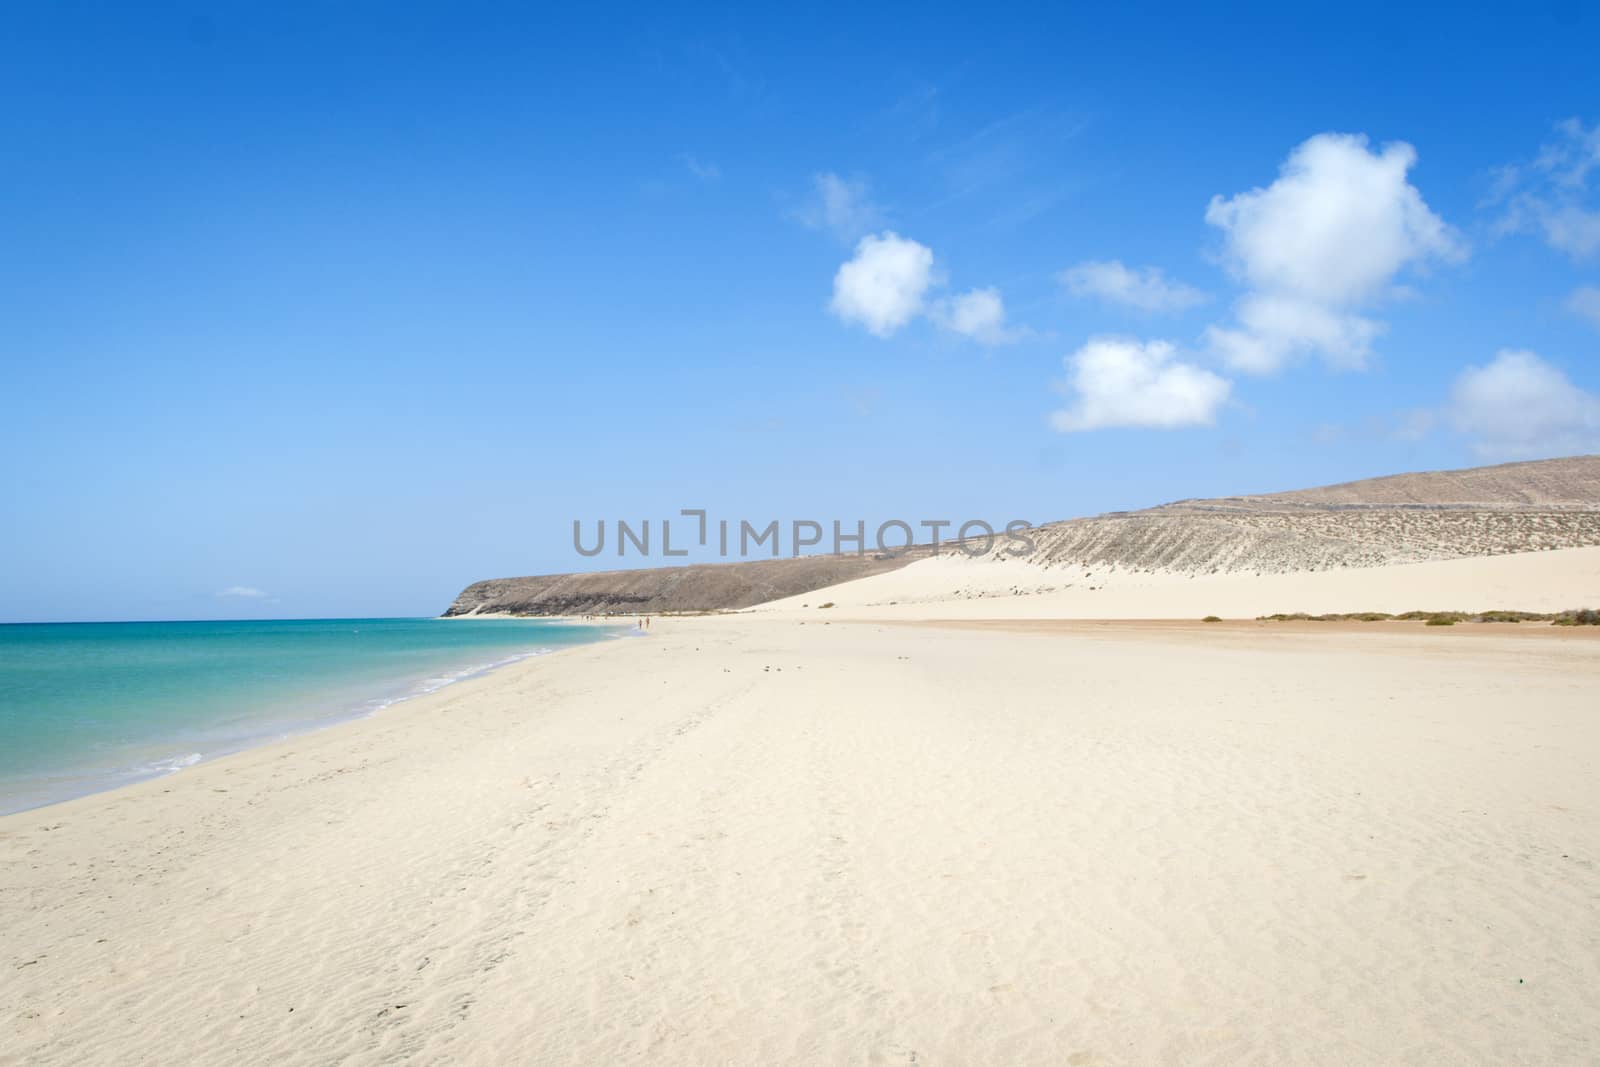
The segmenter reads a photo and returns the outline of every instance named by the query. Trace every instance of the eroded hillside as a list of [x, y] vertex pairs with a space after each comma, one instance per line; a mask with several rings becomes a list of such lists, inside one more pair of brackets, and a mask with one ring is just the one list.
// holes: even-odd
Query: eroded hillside
[[[1036, 548], [1029, 561], [1044, 566], [1093, 565], [1184, 574], [1231, 573], [1275, 574], [1530, 552], [1600, 545], [1600, 456], [1584, 456], [1452, 471], [1411, 473], [1290, 492], [1175, 502], [1146, 510], [1051, 523], [1032, 530]], [[460, 594], [445, 615], [505, 613], [521, 615], [625, 614], [734, 610], [898, 569], [926, 555], [921, 550], [900, 556], [833, 556], [500, 579], [474, 583]], [[992, 557], [999, 559], [1009, 546], [997, 542]]]

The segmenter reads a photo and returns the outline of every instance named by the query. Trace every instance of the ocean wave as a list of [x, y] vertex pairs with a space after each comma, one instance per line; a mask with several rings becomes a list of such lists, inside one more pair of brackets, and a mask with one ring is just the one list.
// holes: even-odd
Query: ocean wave
[[369, 714], [405, 701], [430, 694], [452, 684], [489, 673], [503, 667], [534, 657], [551, 653], [557, 650], [551, 647], [540, 647], [488, 662], [475, 664], [446, 673], [428, 677], [416, 683], [407, 692], [393, 696], [373, 699], [366, 704]]

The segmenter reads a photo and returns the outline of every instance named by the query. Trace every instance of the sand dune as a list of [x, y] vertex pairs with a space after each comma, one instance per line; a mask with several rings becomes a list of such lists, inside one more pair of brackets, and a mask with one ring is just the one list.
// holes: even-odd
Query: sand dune
[[765, 604], [752, 610], [813, 617], [926, 618], [1197, 619], [1209, 615], [1245, 620], [1272, 613], [1403, 612], [1414, 610], [1514, 610], [1552, 612], [1600, 604], [1600, 546], [1520, 554], [1488, 556], [1366, 568], [1342, 568], [1257, 575], [1245, 573], [1196, 574], [1167, 570], [1139, 570], [1103, 565], [1038, 564], [987, 557], [974, 560], [956, 554], [915, 562], [904, 569]]

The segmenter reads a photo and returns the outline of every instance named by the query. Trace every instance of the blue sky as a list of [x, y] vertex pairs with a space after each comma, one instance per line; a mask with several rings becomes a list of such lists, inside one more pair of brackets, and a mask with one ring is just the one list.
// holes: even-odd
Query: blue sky
[[474, 578], [593, 567], [571, 551], [572, 519], [660, 517], [696, 505], [729, 517], [1053, 519], [1202, 495], [1291, 488], [1390, 472], [1600, 449], [1600, 82], [1594, 9], [1561, 3], [1411, 13], [1351, 4], [1305, 16], [1279, 5], [1200, 11], [1179, 7], [809, 9], [774, 15], [729, 8], [542, 10], [524, 5], [37, 5], [12, 12], [0, 51], [4, 172], [0, 214], [4, 480], [0, 620], [432, 614]]

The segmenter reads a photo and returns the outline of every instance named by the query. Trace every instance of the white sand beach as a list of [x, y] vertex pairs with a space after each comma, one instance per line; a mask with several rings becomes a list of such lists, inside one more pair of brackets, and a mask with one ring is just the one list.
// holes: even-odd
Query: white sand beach
[[[651, 636], [586, 646], [516, 664], [356, 722], [198, 766], [169, 778], [0, 819], [0, 1062], [40, 1064], [217, 1063], [1392, 1063], [1587, 1064], [1600, 1044], [1600, 802], [1600, 636], [1590, 629], [1503, 625], [1003, 622], [937, 623], [952, 607], [929, 590], [920, 625], [846, 619], [846, 605], [656, 622]], [[1017, 596], [994, 616], [1020, 618], [1042, 598]]]

